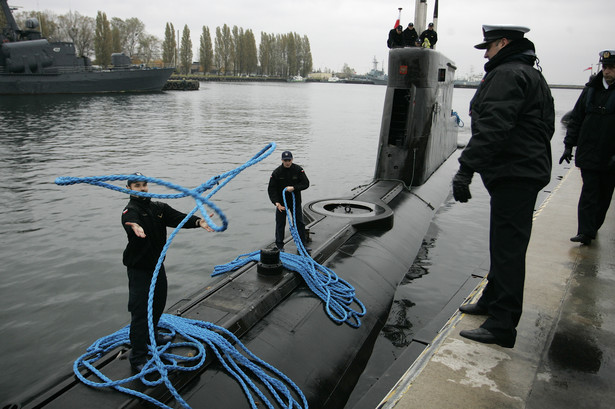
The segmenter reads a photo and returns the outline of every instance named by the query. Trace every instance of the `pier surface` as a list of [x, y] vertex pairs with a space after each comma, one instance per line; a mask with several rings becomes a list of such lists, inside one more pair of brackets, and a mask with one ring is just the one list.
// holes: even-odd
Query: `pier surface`
[[[615, 214], [612, 206], [596, 240], [587, 247], [568, 240], [577, 233], [577, 205], [582, 183], [579, 169], [572, 168], [536, 214], [526, 262], [526, 277], [523, 314], [519, 325], [516, 346], [512, 349], [474, 342], [459, 336], [460, 330], [478, 328], [485, 318], [455, 312], [432, 343], [405, 373], [377, 408], [381, 409], [514, 408], [538, 409], [585, 408], [613, 408], [615, 404], [615, 390], [612, 386], [615, 378]], [[476, 302], [486, 282], [482, 281], [466, 302]]]

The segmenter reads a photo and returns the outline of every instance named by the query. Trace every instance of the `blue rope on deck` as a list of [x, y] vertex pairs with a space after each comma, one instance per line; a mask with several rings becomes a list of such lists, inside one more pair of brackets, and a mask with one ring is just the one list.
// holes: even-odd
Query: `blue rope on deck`
[[[272, 153], [276, 147], [275, 143], [270, 143], [246, 163], [230, 171], [212, 178], [194, 189], [190, 189], [156, 178], [132, 175], [115, 175], [92, 177], [58, 177], [54, 183], [61, 185], [84, 183], [102, 187], [128, 194], [138, 196], [165, 199], [173, 199], [190, 196], [197, 202], [196, 206], [179, 224], [170, 235], [160, 255], [154, 271], [148, 294], [148, 324], [150, 344], [149, 349], [152, 356], [140, 373], [125, 379], [111, 380], [93, 365], [110, 350], [130, 343], [128, 325], [115, 333], [100, 339], [90, 346], [82, 356], [76, 360], [73, 366], [74, 373], [85, 384], [95, 387], [109, 387], [145, 400], [163, 408], [171, 408], [165, 404], [141, 392], [122, 386], [137, 379], [149, 386], [156, 386], [164, 383], [176, 401], [184, 408], [190, 407], [177, 391], [167, 376], [170, 370], [193, 371], [199, 369], [205, 361], [206, 351], [204, 344], [208, 346], [223, 366], [241, 385], [253, 409], [257, 409], [257, 404], [253, 397], [253, 393], [270, 409], [274, 409], [273, 405], [251, 379], [257, 378], [265, 386], [278, 404], [283, 408], [308, 409], [307, 401], [300, 389], [285, 375], [253, 354], [229, 331], [213, 324], [165, 314], [160, 318], [159, 327], [169, 330], [171, 335], [180, 335], [187, 341], [157, 345], [156, 336], [153, 326], [153, 294], [160, 269], [172, 240], [188, 220], [199, 210], [209, 226], [216, 231], [225, 231], [228, 225], [226, 215], [209, 199], [218, 191], [243, 170], [261, 161]], [[181, 192], [177, 194], [155, 194], [135, 191], [104, 182], [118, 180], [135, 180], [162, 185]], [[196, 350], [196, 354], [190, 357], [171, 353], [169, 348], [186, 347]], [[205, 206], [213, 210], [222, 220], [222, 226], [216, 225], [209, 216]], [[99, 382], [88, 379], [79, 371], [85, 367], [99, 378]], [[154, 381], [145, 377], [155, 373], [160, 374]], [[206, 191], [211, 189], [210, 193], [203, 196]], [[301, 400], [299, 404], [294, 396]]]
[[[327, 315], [335, 322], [339, 324], [345, 323], [355, 328], [360, 327], [361, 323], [360, 317], [364, 316], [366, 312], [365, 306], [356, 296], [354, 287], [340, 277], [332, 270], [314, 261], [305, 248], [300, 237], [295, 222], [295, 206], [294, 193], [292, 193], [293, 201], [292, 211], [287, 207], [285, 189], [283, 194], [287, 217], [292, 237], [300, 254], [296, 255], [285, 252], [280, 252], [280, 260], [285, 268], [300, 274], [308, 286], [324, 303]], [[242, 254], [227, 264], [215, 266], [212, 276], [223, 274], [237, 269], [251, 261], [256, 262], [260, 261], [260, 250], [252, 253]], [[359, 306], [354, 310], [353, 305]]]

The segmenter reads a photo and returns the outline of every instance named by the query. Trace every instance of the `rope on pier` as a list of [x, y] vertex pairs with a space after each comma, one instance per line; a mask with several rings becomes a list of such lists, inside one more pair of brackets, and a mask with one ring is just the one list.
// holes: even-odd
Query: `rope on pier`
[[[278, 404], [285, 408], [307, 409], [307, 402], [302, 392], [292, 381], [279, 371], [255, 356], [229, 331], [213, 324], [165, 314], [161, 318], [159, 326], [170, 331], [171, 335], [180, 334], [187, 342], [168, 343], [158, 346], [153, 326], [153, 295], [160, 269], [172, 240], [190, 217], [199, 210], [209, 226], [216, 231], [225, 231], [228, 225], [227, 219], [223, 212], [210, 200], [212, 196], [243, 170], [269, 156], [275, 149], [275, 143], [270, 143], [245, 164], [216, 177], [191, 190], [175, 184], [151, 177], [131, 175], [115, 175], [77, 178], [73, 177], [58, 177], [54, 183], [61, 185], [70, 185], [80, 183], [86, 183], [137, 196], [166, 199], [173, 199], [190, 196], [196, 201], [197, 205], [179, 224], [170, 235], [160, 255], [154, 271], [148, 294], [148, 324], [150, 344], [149, 349], [152, 356], [140, 373], [129, 378], [113, 381], [93, 366], [105, 353], [119, 346], [129, 344], [129, 325], [113, 334], [100, 339], [87, 349], [86, 353], [75, 361], [73, 369], [77, 377], [86, 384], [95, 387], [111, 387], [119, 391], [138, 397], [163, 408], [171, 408], [165, 404], [141, 392], [122, 386], [129, 382], [139, 379], [148, 386], [156, 386], [164, 383], [176, 401], [184, 408], [190, 407], [177, 391], [168, 377], [169, 370], [192, 371], [199, 369], [205, 361], [206, 353], [204, 343], [210, 348], [224, 367], [241, 385], [253, 409], [257, 408], [253, 393], [270, 409], [274, 408], [270, 401], [251, 379], [256, 378], [265, 386]], [[105, 182], [129, 179], [162, 185], [181, 192], [177, 194], [158, 194], [139, 192], [117, 186]], [[175, 355], [168, 351], [173, 347], [187, 347], [198, 351], [193, 357]], [[215, 225], [205, 209], [205, 205], [214, 210], [223, 222], [221, 226]], [[86, 368], [99, 378], [100, 382], [92, 381], [81, 374], [80, 368]], [[160, 375], [156, 380], [149, 380], [145, 377], [156, 372]], [[297, 396], [301, 402], [300, 405], [293, 396]], [[204, 192], [211, 189], [210, 193], [204, 196]], [[233, 344], [238, 346], [239, 350]]]
[[[365, 316], [366, 308], [356, 296], [354, 287], [344, 280], [337, 276], [335, 272], [313, 260], [305, 248], [300, 237], [295, 222], [294, 192], [292, 193], [293, 201], [292, 213], [288, 208], [284, 189], [283, 194], [287, 217], [292, 238], [295, 243], [300, 254], [296, 255], [285, 252], [280, 252], [280, 260], [285, 268], [300, 274], [308, 286], [324, 303], [327, 315], [335, 322], [339, 324], [345, 323], [352, 327], [357, 328], [361, 325], [360, 317]], [[212, 276], [216, 276], [237, 269], [251, 261], [258, 262], [260, 258], [260, 252], [256, 251], [251, 253], [243, 254], [227, 264], [215, 266]], [[359, 306], [354, 310], [353, 305]]]

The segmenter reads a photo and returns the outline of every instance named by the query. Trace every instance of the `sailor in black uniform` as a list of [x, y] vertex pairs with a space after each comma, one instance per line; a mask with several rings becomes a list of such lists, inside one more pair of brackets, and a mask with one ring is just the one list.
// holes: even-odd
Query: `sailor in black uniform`
[[615, 187], [615, 50], [604, 50], [600, 54], [601, 71], [587, 83], [575, 105], [568, 123], [566, 136], [564, 140], [565, 150], [559, 161], [560, 165], [565, 159], [569, 164], [572, 157], [572, 148], [577, 145], [575, 165], [581, 169], [583, 184], [578, 204], [578, 226], [577, 235], [571, 238], [571, 241], [589, 245], [596, 235], [603, 223], [610, 205]]
[[[140, 372], [147, 361], [149, 339], [147, 317], [148, 292], [156, 265], [167, 239], [166, 227], [176, 227], [187, 216], [162, 202], [152, 202], [150, 198], [135, 196], [131, 195], [129, 202], [122, 212], [122, 225], [127, 233], [128, 243], [123, 253], [123, 263], [127, 268], [129, 283], [129, 296], [128, 309], [131, 314], [130, 334], [131, 350], [129, 359], [131, 366], [136, 372]], [[165, 308], [167, 293], [167, 280], [164, 265], [161, 265], [155, 287], [153, 303], [153, 320], [158, 345], [171, 341], [170, 337], [157, 333], [156, 328], [160, 318]], [[183, 227], [188, 228], [202, 228], [208, 231], [213, 231], [204, 220], [193, 215]], [[148, 186], [146, 181], [136, 179], [127, 181], [127, 188], [139, 192], [148, 192]], [[144, 176], [135, 172], [134, 176]]]
[[302, 167], [293, 163], [293, 157], [291, 151], [284, 151], [281, 156], [282, 164], [273, 171], [268, 186], [268, 194], [271, 201], [276, 206], [276, 213], [275, 217], [276, 223], [275, 238], [275, 242], [278, 249], [283, 250], [286, 222], [286, 209], [284, 206], [284, 199], [282, 195], [284, 188], [286, 188], [285, 196], [287, 205], [292, 214], [293, 204], [293, 192], [295, 200], [294, 205], [296, 219], [295, 224], [302, 242], [306, 250], [310, 251], [307, 247], [306, 237], [301, 204], [301, 192], [309, 187], [309, 181]]
[[470, 103], [472, 136], [459, 158], [460, 169], [453, 179], [453, 194], [456, 201], [465, 202], [471, 198], [469, 186], [474, 172], [479, 173], [491, 199], [489, 247], [490, 251], [490, 266], [485, 289], [477, 303], [459, 307], [463, 313], [488, 316], [480, 328], [461, 331], [460, 336], [484, 343], [492, 343], [511, 348], [515, 345], [518, 325], [522, 312], [526, 254], [531, 234], [533, 214], [538, 192], [549, 182], [552, 168], [550, 142], [554, 129], [554, 103], [548, 86], [540, 71], [534, 68], [537, 59], [534, 44], [523, 36], [530, 28], [515, 26], [491, 26], [483, 25], [484, 41], [474, 47], [485, 50], [485, 57], [489, 60], [485, 65], [486, 75]]

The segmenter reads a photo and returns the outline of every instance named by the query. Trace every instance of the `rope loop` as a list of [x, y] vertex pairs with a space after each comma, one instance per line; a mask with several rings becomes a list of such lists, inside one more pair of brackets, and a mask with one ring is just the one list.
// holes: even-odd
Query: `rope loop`
[[[225, 231], [228, 225], [228, 220], [220, 208], [210, 198], [242, 171], [266, 158], [275, 150], [276, 144], [271, 142], [243, 165], [220, 175], [215, 176], [192, 190], [158, 178], [133, 175], [115, 175], [88, 177], [57, 177], [55, 183], [62, 186], [85, 183], [136, 196], [164, 199], [176, 199], [191, 196], [197, 204], [178, 225], [169, 236], [158, 259], [149, 288], [147, 314], [151, 356], [141, 372], [125, 379], [111, 380], [93, 365], [108, 352], [120, 346], [130, 344], [129, 336], [130, 326], [126, 326], [115, 333], [100, 339], [90, 346], [83, 355], [74, 362], [73, 371], [82, 382], [93, 387], [109, 387], [144, 400], [165, 409], [171, 407], [141, 392], [122, 386], [137, 379], [151, 387], [164, 384], [178, 404], [185, 408], [191, 408], [168, 379], [169, 371], [195, 371], [205, 363], [207, 345], [224, 367], [240, 384], [253, 409], [258, 409], [253, 394], [270, 409], [274, 406], [251, 379], [256, 379], [266, 387], [280, 406], [284, 408], [308, 409], [307, 401], [300, 389], [285, 375], [254, 355], [228, 330], [210, 323], [188, 319], [163, 313], [158, 326], [168, 330], [173, 337], [180, 335], [185, 341], [158, 345], [153, 326], [153, 296], [160, 268], [173, 239], [189, 219], [198, 211], [214, 231]], [[119, 180], [137, 180], [160, 185], [180, 192], [175, 194], [157, 194], [134, 191], [106, 182]], [[194, 349], [194, 356], [177, 355], [170, 352], [171, 348], [181, 348]], [[204, 206], [213, 210], [221, 219], [222, 225], [215, 225]], [[101, 380], [97, 382], [85, 377], [81, 372], [84, 367]], [[207, 195], [202, 194], [211, 189]]]

